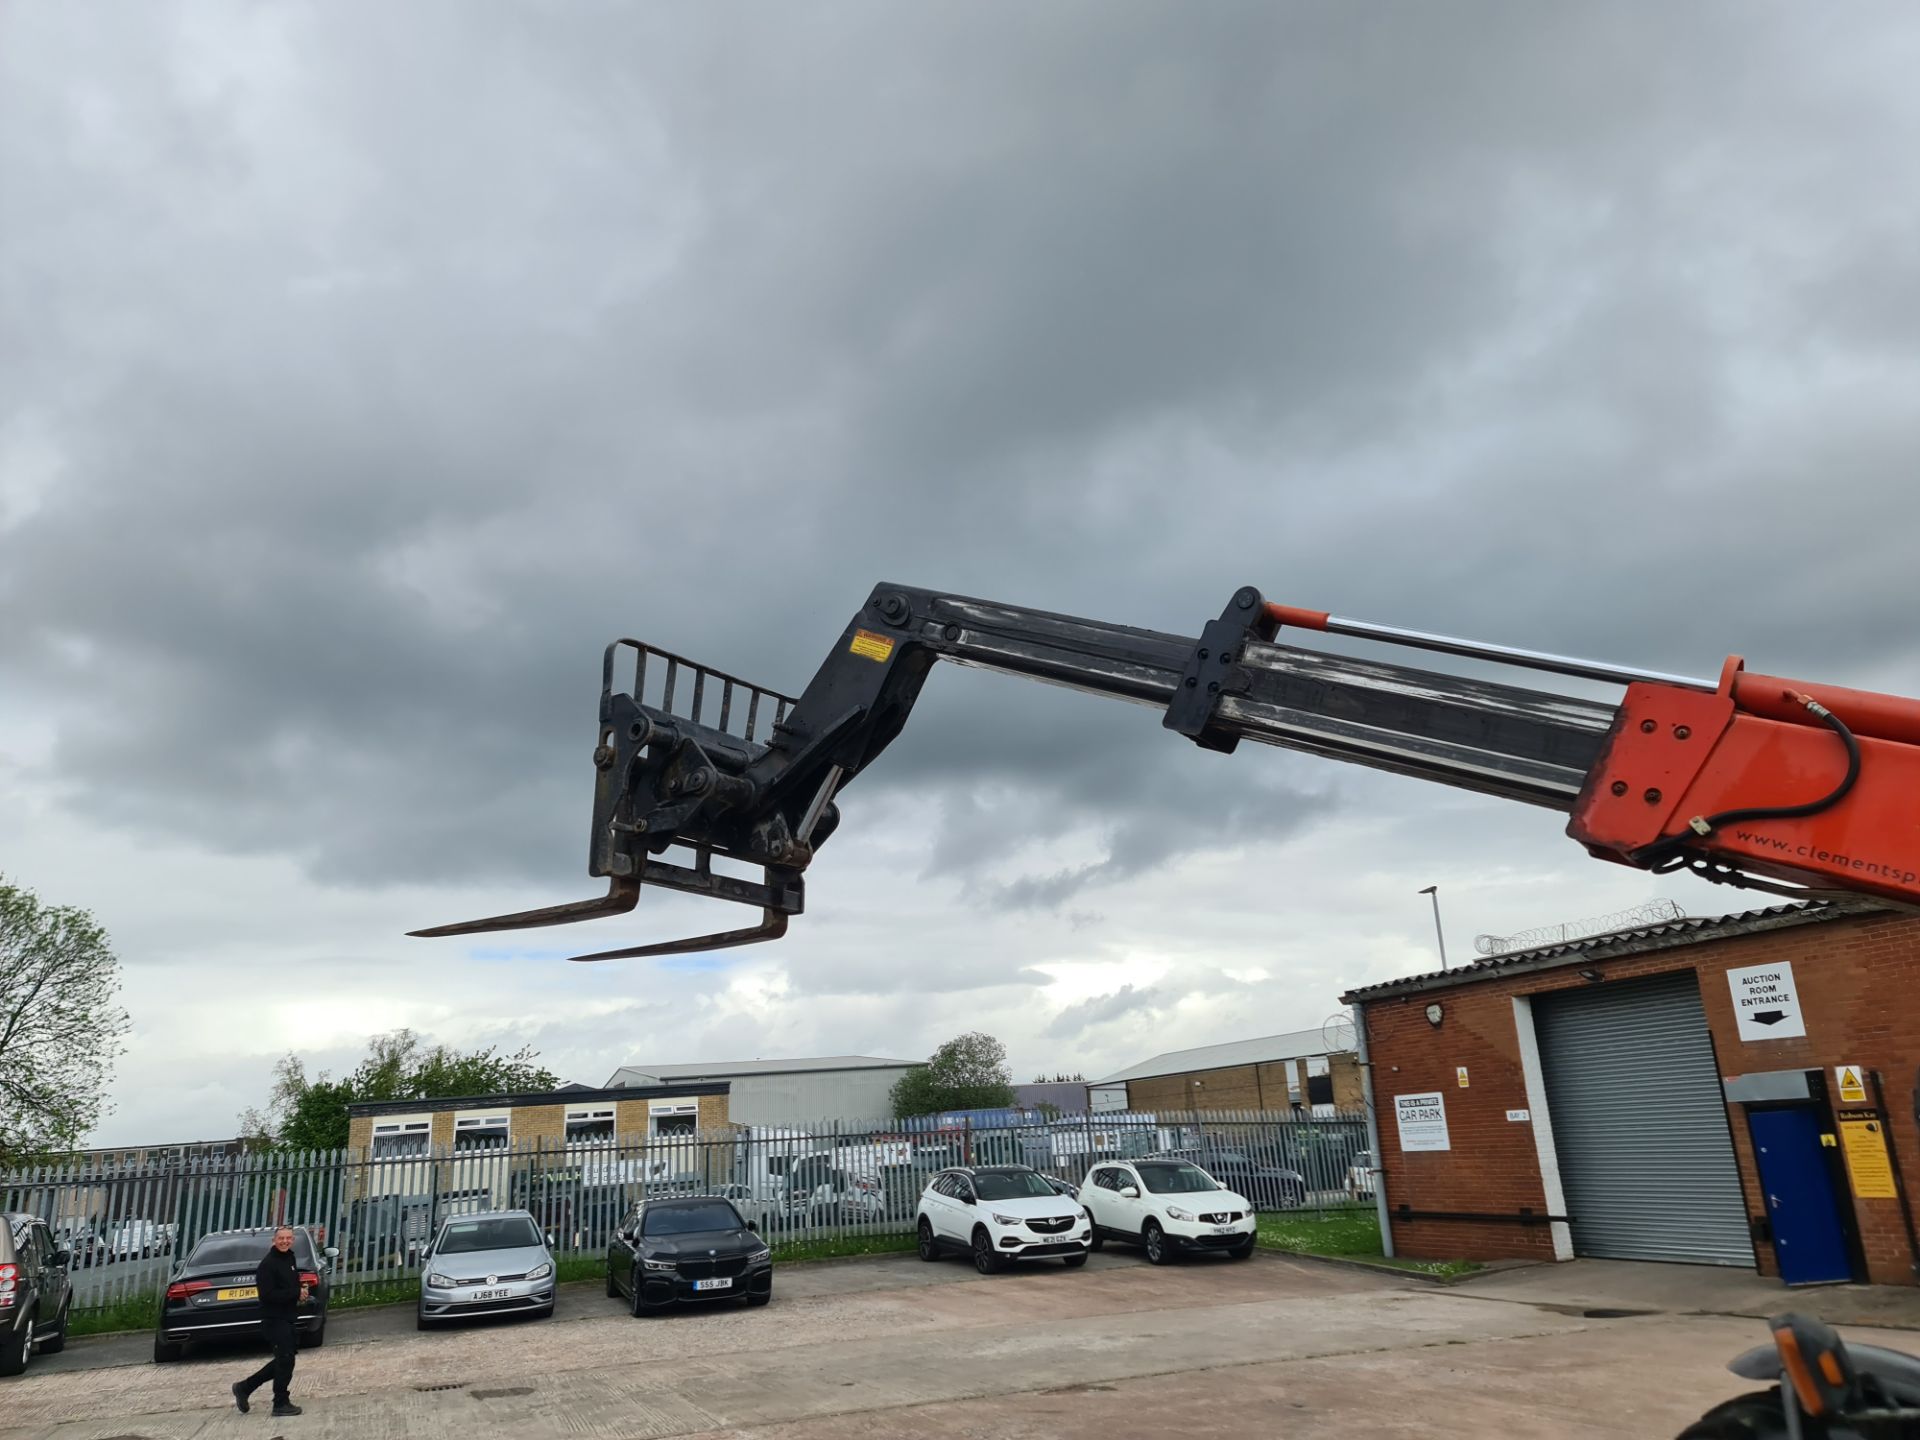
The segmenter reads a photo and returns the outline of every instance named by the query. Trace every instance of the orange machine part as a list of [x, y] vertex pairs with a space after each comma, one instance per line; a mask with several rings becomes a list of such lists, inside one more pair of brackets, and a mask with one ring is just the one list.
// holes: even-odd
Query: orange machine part
[[1268, 602], [1265, 606], [1265, 618], [1276, 626], [1289, 626], [1324, 631], [1330, 618], [1329, 612]]
[[1731, 698], [1642, 681], [1629, 686], [1600, 760], [1591, 770], [1573, 812], [1569, 833], [1597, 851], [1621, 858], [1675, 833], [1695, 811], [1684, 811], [1688, 795], [1736, 717]]
[[1820, 726], [1820, 722], [1789, 696], [1795, 692], [1809, 695], [1842, 719], [1857, 736], [1871, 736], [1920, 746], [1920, 703], [1903, 697], [1740, 672], [1731, 678], [1732, 695], [1740, 710], [1763, 717], [1803, 725]]
[[[1911, 903], [1920, 895], [1920, 746], [1863, 732], [1857, 736], [1862, 758], [1859, 779], [1851, 792], [1831, 808], [1806, 818], [1735, 822], [1701, 838], [1689, 828], [1689, 820], [1731, 810], [1800, 804], [1831, 792], [1846, 772], [1845, 746], [1829, 728], [1749, 714], [1733, 702], [1757, 678], [1731, 671], [1716, 696], [1648, 683], [1631, 685], [1607, 746], [1576, 803], [1567, 832], [1597, 855], [1634, 864], [1633, 854], [1666, 837], [1682, 837], [1690, 850], [1749, 873], [1820, 888], [1836, 886]], [[1897, 703], [1874, 713], [1882, 726], [1896, 713]], [[1784, 690], [1795, 683], [1767, 679], [1766, 686]], [[1852, 728], [1852, 717], [1838, 708], [1834, 712]]]

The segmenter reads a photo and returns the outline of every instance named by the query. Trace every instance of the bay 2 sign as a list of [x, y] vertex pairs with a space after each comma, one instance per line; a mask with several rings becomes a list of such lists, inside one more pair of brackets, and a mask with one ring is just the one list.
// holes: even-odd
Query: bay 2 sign
[[1447, 1151], [1451, 1149], [1446, 1119], [1443, 1092], [1426, 1093], [1394, 1096], [1400, 1148], [1402, 1152]]

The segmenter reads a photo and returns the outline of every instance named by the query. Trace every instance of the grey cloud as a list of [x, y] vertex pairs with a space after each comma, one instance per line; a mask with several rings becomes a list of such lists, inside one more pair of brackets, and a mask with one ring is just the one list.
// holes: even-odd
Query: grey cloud
[[1049, 1036], [1068, 1038], [1077, 1036], [1089, 1028], [1132, 1014], [1154, 1012], [1164, 1005], [1168, 997], [1158, 987], [1137, 988], [1129, 984], [1111, 993], [1093, 997], [1062, 1009], [1042, 1032]]
[[[75, 132], [80, 163], [58, 165], [20, 139], [0, 157], [23, 217], [1, 255], [33, 347], [11, 346], [13, 409], [50, 433], [66, 467], [59, 494], [7, 536], [8, 612], [41, 617], [11, 631], [9, 661], [67, 684], [59, 771], [74, 800], [146, 833], [291, 854], [338, 881], [546, 873], [542, 857], [578, 846], [596, 646], [630, 627], [797, 682], [879, 570], [1003, 597], [1193, 627], [1244, 577], [1339, 593], [1340, 554], [1379, 556], [1376, 607], [1473, 554], [1424, 555], [1436, 515], [1351, 510], [1303, 544], [1312, 463], [1368, 414], [1369, 444], [1467, 423], [1419, 404], [1448, 366], [1528, 334], [1526, 236], [1586, 203], [1624, 209], [1590, 244], [1626, 243], [1633, 214], [1671, 214], [1652, 180], [1672, 143], [1702, 123], [1688, 45], [1730, 44], [1756, 74], [1791, 47], [1719, 10], [1680, 23], [1650, 57], [1635, 25], [1492, 5], [1456, 21], [1399, 11], [1394, 46], [1371, 43], [1372, 22], [1244, 7], [1202, 28], [1150, 8], [1060, 8], [1004, 43], [1011, 11], [933, 13], [913, 25], [851, 9], [730, 49], [745, 11], [686, 26], [606, 11], [562, 24], [538, 6], [470, 27], [455, 8], [421, 7], [368, 39], [352, 5], [258, 19], [229, 39], [193, 11], [155, 10], [145, 42], [232, 81], [203, 91], [112, 46], [90, 56], [112, 132], [74, 127], [75, 97], [40, 66], [10, 89], [14, 136]], [[1681, 332], [1607, 404], [1673, 430], [1672, 375], [1713, 343], [1654, 259], [1614, 281]], [[830, 68], [857, 32], [892, 87], [813, 89], [801, 53]], [[88, 53], [90, 27], [41, 10], [29, 35], [45, 54]], [[138, 726], [82, 703], [111, 668], [140, 694]], [[1575, 331], [1548, 354], [1577, 388], [1601, 339]], [[959, 765], [926, 746], [892, 762], [903, 784]], [[1046, 742], [1013, 735], [1007, 771], [1045, 777]], [[951, 729], [991, 732], [986, 694], [951, 701]], [[1646, 104], [1620, 108], [1607, 68], [1628, 67]], [[147, 259], [129, 270], [114, 238], [137, 230]], [[1503, 60], [1451, 36], [1498, 32]], [[1735, 78], [1739, 115], [1777, 135]], [[96, 658], [62, 664], [55, 641], [81, 640]], [[1602, 623], [1560, 603], [1575, 638]], [[758, 620], [766, 595], [782, 596], [780, 627]], [[1514, 506], [1522, 524], [1558, 486]], [[415, 83], [428, 53], [443, 84]]]
[[1032, 968], [1025, 958], [963, 944], [934, 953], [903, 938], [897, 948], [872, 951], [837, 951], [824, 947], [802, 957], [796, 955], [788, 973], [794, 994], [809, 997], [844, 997], [907, 992], [922, 997], [958, 997], [998, 987], [1043, 987], [1050, 977]]
[[[121, 853], [278, 859], [333, 894], [418, 884], [433, 922], [443, 893], [580, 894], [600, 645], [627, 632], [792, 691], [881, 577], [1195, 635], [1237, 584], [1367, 618], [1710, 676], [1728, 650], [1778, 673], [1911, 691], [1919, 662], [1904, 541], [1916, 528], [1913, 221], [1897, 176], [1920, 145], [1920, 108], [1901, 62], [1916, 19], [1890, 3], [1843, 32], [1812, 16], [1709, 3], [1672, 16], [1514, 4], [1210, 7], [1204, 17], [1151, 4], [641, 8], [346, 1], [324, 5], [9, 6], [0, 93], [0, 723], [32, 730], [31, 754], [0, 763], [31, 856], [43, 805]], [[924, 929], [948, 936], [1010, 909], [1036, 923], [1078, 906], [1077, 953], [1096, 953], [1132, 889], [1207, 849], [1296, 846], [1290, 888], [1308, 896], [1369, 854], [1301, 855], [1297, 846], [1405, 795], [1408, 863], [1488, 848], [1514, 832], [1293, 756], [1201, 754], [1143, 712], [987, 675], [940, 673], [888, 757], [846, 794], [847, 825], [820, 863], [885, 830], [886, 871], [836, 879], [842, 895], [918, 880]], [[846, 949], [810, 956], [796, 994], [833, 996], [882, 1034], [915, 1030], [914, 994], [1028, 995], [1043, 955], [918, 954], [819, 905], [808, 926]]]
[[[1035, 706], [1035, 729], [1055, 733], [1024, 744], [1016, 761], [978, 736], [955, 735], [957, 749], [933, 762], [954, 776], [940, 811], [925, 874], [961, 879], [967, 894], [985, 905], [1055, 909], [1091, 889], [1124, 882], [1195, 851], [1280, 842], [1337, 811], [1337, 791], [1304, 787], [1312, 772], [1294, 759], [1251, 745], [1231, 757], [1201, 751], [1162, 730], [1149, 712], [1102, 707], [1084, 697], [1068, 695]], [[1022, 856], [1078, 830], [1097, 830], [1104, 854], [1096, 861], [1066, 866], [1039, 866], [1008, 881], [993, 873], [1010, 853]]]

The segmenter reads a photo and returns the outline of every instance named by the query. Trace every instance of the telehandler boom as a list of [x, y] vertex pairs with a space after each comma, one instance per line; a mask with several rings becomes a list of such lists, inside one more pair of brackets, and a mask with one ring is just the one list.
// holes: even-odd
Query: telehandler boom
[[[1865, 895], [1913, 905], [1920, 895], [1920, 701], [1758, 675], [1729, 657], [1716, 680], [1694, 679], [1376, 625], [1269, 602], [1252, 586], [1239, 590], [1196, 639], [887, 583], [875, 588], [798, 698], [781, 694], [629, 638], [605, 650], [588, 870], [610, 884], [597, 899], [412, 932], [440, 936], [570, 923], [631, 910], [647, 884], [742, 903], [762, 912], [755, 926], [574, 957], [595, 960], [722, 948], [777, 938], [804, 908], [804, 871], [841, 822], [838, 798], [900, 733], [935, 662], [945, 660], [1045, 681], [1158, 709], [1165, 727], [1208, 749], [1230, 754], [1242, 740], [1262, 741], [1568, 813], [1567, 833], [1597, 857], [1659, 873], [1686, 869], [1708, 880], [1802, 898]], [[1281, 644], [1282, 629], [1324, 632], [1625, 686], [1617, 705]], [[714, 871], [714, 856], [760, 868], [758, 881]]]

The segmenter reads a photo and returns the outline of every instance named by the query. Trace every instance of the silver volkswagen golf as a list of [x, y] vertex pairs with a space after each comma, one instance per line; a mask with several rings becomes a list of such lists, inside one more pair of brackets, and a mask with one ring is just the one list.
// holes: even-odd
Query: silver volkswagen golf
[[416, 1328], [424, 1330], [441, 1321], [487, 1314], [526, 1312], [543, 1318], [554, 1313], [555, 1277], [550, 1242], [525, 1210], [507, 1210], [459, 1216], [443, 1222], [426, 1256]]

